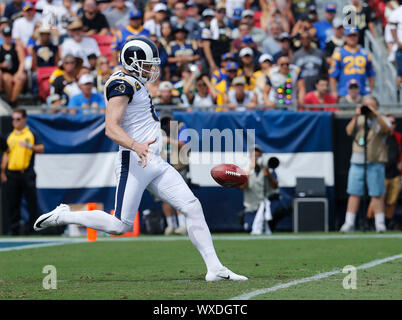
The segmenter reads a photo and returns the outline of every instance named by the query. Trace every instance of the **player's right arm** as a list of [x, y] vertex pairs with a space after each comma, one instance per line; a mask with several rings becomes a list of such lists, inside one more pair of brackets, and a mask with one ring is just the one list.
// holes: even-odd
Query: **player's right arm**
[[149, 145], [155, 142], [156, 138], [154, 140], [143, 143], [139, 143], [132, 138], [121, 128], [120, 124], [124, 113], [126, 109], [129, 102], [129, 96], [125, 95], [119, 95], [111, 97], [108, 101], [106, 108], [105, 134], [112, 140], [116, 143], [125, 148], [135, 151], [141, 159], [143, 168], [146, 166], [146, 161], [149, 152], [153, 152], [149, 149]]

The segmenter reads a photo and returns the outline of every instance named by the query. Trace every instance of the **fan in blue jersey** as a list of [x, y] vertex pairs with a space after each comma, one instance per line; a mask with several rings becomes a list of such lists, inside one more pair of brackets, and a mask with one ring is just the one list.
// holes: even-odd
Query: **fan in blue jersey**
[[359, 36], [357, 28], [350, 28], [346, 30], [346, 44], [342, 47], [335, 50], [332, 56], [332, 60], [331, 67], [329, 71], [330, 80], [331, 94], [336, 98], [347, 95], [347, 84], [352, 78], [358, 81], [361, 95], [370, 94], [374, 86], [374, 82], [375, 72], [373, 67], [371, 54], [365, 49], [358, 44]]
[[118, 60], [118, 54], [121, 50], [125, 42], [130, 38], [143, 36], [149, 38], [150, 34], [149, 30], [143, 28], [142, 23], [143, 14], [140, 10], [136, 9], [130, 12], [129, 21], [129, 25], [117, 31], [115, 35], [115, 40], [111, 46], [114, 53], [113, 57], [114, 59], [114, 63], [117, 64]]

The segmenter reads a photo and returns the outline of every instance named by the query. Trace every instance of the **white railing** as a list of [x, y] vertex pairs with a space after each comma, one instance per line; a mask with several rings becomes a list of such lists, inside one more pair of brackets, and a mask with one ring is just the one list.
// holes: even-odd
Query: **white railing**
[[373, 60], [373, 65], [376, 73], [375, 80], [375, 84], [373, 94], [379, 98], [381, 103], [392, 104], [397, 102], [397, 95], [396, 82], [397, 74], [394, 66], [388, 59], [388, 53], [385, 48], [379, 45], [378, 41], [371, 34], [367, 29], [365, 35], [365, 48], [371, 52]]

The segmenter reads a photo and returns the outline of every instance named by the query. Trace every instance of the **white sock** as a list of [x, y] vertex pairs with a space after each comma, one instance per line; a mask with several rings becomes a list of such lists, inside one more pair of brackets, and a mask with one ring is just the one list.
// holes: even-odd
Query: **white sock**
[[118, 234], [130, 231], [132, 230], [132, 226], [124, 223], [115, 217], [103, 211], [97, 210], [91, 211], [78, 211], [70, 212], [67, 214], [60, 214], [58, 222], [61, 225], [72, 224], [76, 224], [102, 231], [112, 234]]
[[184, 207], [180, 208], [180, 210], [186, 217], [186, 222], [188, 234], [191, 241], [200, 253], [206, 265], [208, 271], [214, 272], [223, 268], [223, 266], [219, 260], [216, 254], [213, 244], [211, 235], [203, 213], [202, 206], [197, 198], [196, 201], [194, 201]]
[[179, 227], [182, 226], [186, 226], [186, 220], [184, 215], [182, 214], [178, 214], [177, 217], [178, 221], [178, 225]]
[[175, 223], [174, 218], [174, 216], [167, 216], [166, 219], [168, 228], [169, 227], [174, 227]]
[[385, 223], [385, 214], [383, 213], [375, 213], [374, 215], [375, 223], [376, 227], [378, 225], [384, 225]]
[[354, 226], [355, 224], [356, 214], [355, 214], [351, 212], [347, 212], [345, 218], [345, 223], [349, 225], [353, 225]]

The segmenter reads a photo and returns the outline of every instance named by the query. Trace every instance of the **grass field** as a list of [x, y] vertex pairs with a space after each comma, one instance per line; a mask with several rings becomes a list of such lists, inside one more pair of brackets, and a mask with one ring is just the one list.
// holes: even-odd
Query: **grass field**
[[[245, 235], [214, 235], [215, 247], [222, 262], [235, 272], [249, 276], [249, 282], [224, 282], [208, 283], [204, 280], [206, 269], [200, 256], [187, 237], [161, 237], [141, 236], [132, 240], [107, 238], [90, 244], [84, 240], [66, 244], [11, 250], [19, 247], [9, 238], [0, 238], [0, 299], [124, 299], [199, 300], [230, 299], [249, 293], [334, 270], [342, 271], [321, 279], [283, 287], [270, 292], [254, 295], [252, 299], [402, 299], [402, 258], [357, 270], [357, 290], [345, 290], [341, 284], [345, 276], [341, 269], [347, 265], [357, 266], [402, 253], [402, 233], [392, 233], [377, 235], [373, 233], [357, 234], [345, 237], [339, 234], [297, 235], [283, 234], [263, 237], [252, 237]], [[41, 272], [46, 265], [54, 265], [57, 270], [57, 290], [45, 290], [42, 286], [43, 278], [47, 275]], [[43, 238], [43, 242], [54, 240], [63, 240], [60, 238]], [[35, 236], [33, 243], [42, 239]]]

